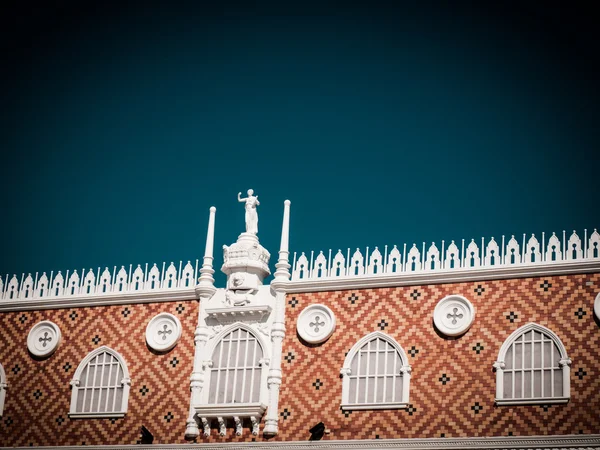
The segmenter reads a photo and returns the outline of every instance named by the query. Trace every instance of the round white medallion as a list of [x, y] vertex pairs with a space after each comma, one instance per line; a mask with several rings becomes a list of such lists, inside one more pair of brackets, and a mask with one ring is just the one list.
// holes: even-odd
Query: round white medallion
[[163, 352], [170, 350], [177, 344], [182, 332], [181, 324], [178, 318], [171, 314], [167, 313], [160, 313], [153, 318], [148, 324], [146, 330], [146, 341], [149, 347], [156, 351]]
[[30, 331], [27, 340], [27, 347], [31, 354], [38, 357], [46, 357], [52, 354], [57, 348], [61, 340], [61, 332], [58, 326], [52, 322], [48, 321], [41, 321], [34, 326]]
[[445, 335], [450, 336], [459, 336], [468, 330], [474, 321], [475, 314], [475, 310], [471, 302], [464, 297], [459, 295], [450, 295], [439, 301], [434, 310], [434, 323], [438, 330]]
[[594, 311], [596, 315], [597, 318], [600, 319], [600, 292], [596, 297], [594, 304]]
[[330, 337], [335, 328], [335, 317], [333, 313], [327, 306], [320, 304], [315, 304], [307, 307], [300, 313], [297, 322], [297, 329], [298, 333], [303, 340], [308, 343], [315, 344], [322, 343]]

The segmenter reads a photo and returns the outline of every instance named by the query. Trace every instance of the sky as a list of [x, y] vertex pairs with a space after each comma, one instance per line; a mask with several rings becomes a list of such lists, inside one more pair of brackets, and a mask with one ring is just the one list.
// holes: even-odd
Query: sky
[[244, 210], [236, 195], [252, 187], [259, 198], [259, 239], [277, 262], [284, 199], [291, 200], [290, 251], [295, 252], [397, 245], [447, 240], [476, 239], [568, 230], [589, 231], [600, 226], [599, 190], [599, 48], [598, 15], [580, 4], [577, 10], [552, 2], [540, 6], [525, 2], [475, 6], [457, 2], [354, 3], [300, 2], [294, 6], [264, 3], [130, 4], [124, 7], [70, 5], [62, 2], [40, 6], [29, 3], [1, 7], [3, 61], [0, 122], [1, 168], [1, 229], [0, 274], [105, 267], [202, 259], [210, 206], [216, 206], [215, 261], [217, 272], [222, 262], [221, 245], [233, 243], [244, 228]]

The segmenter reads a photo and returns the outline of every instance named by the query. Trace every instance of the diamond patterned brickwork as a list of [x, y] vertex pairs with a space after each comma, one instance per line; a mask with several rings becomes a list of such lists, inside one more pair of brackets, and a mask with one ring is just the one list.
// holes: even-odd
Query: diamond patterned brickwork
[[[279, 410], [289, 412], [288, 420], [279, 422], [280, 433], [276, 440], [307, 440], [307, 429], [322, 420], [331, 431], [324, 439], [353, 439], [439, 437], [442, 433], [447, 437], [565, 434], [596, 433], [600, 427], [600, 327], [593, 317], [593, 303], [600, 287], [600, 274], [579, 275], [376, 289], [295, 294], [299, 306], [286, 311], [286, 335], [283, 347], [284, 354], [293, 353], [296, 359], [282, 365], [283, 373]], [[504, 341], [515, 329], [532, 321], [548, 327], [561, 338], [573, 363], [571, 369], [571, 403], [547, 408], [536, 406], [494, 406], [495, 376], [492, 366]], [[413, 370], [410, 391], [410, 408], [384, 411], [344, 411], [340, 410], [341, 382], [339, 372], [346, 354], [356, 341], [368, 333], [381, 330], [382, 317], [387, 324], [384, 332], [393, 336], [406, 351]], [[469, 331], [459, 338], [446, 338], [436, 333], [432, 323], [433, 310], [440, 299], [449, 294], [460, 294], [469, 299], [477, 310], [475, 320]], [[294, 332], [298, 315], [307, 305], [320, 302], [331, 308], [336, 317], [336, 330], [329, 340], [318, 346], [305, 346]], [[313, 385], [316, 379], [323, 383], [317, 394]], [[350, 295], [358, 300], [348, 302]]]
[[[286, 298], [286, 333], [282, 356], [283, 379], [278, 412], [280, 434], [268, 441], [306, 441], [310, 436], [308, 429], [322, 420], [331, 431], [323, 439], [382, 439], [400, 437], [459, 437], [595, 433], [600, 427], [596, 411], [600, 410], [600, 327], [593, 317], [593, 302], [600, 286], [600, 274], [492, 281], [298, 294]], [[6, 369], [9, 385], [5, 413], [0, 422], [1, 445], [136, 444], [142, 423], [155, 435], [155, 444], [183, 443], [189, 400], [189, 383], [193, 354], [193, 334], [197, 316], [196, 302], [135, 305], [120, 306], [77, 309], [77, 318], [70, 318], [71, 310], [0, 314], [0, 336], [0, 360]], [[568, 405], [494, 407], [495, 375], [491, 367], [504, 340], [512, 331], [531, 320], [555, 330], [564, 343], [573, 362], [571, 373], [571, 401]], [[347, 351], [365, 334], [380, 330], [384, 319], [386, 333], [392, 335], [406, 351], [413, 370], [408, 408], [383, 411], [348, 411], [340, 409], [341, 381], [339, 374]], [[95, 347], [92, 341], [96, 335], [101, 339], [98, 345], [108, 345], [122, 353], [129, 365], [132, 380], [128, 415], [122, 419], [72, 420], [68, 418], [70, 397], [69, 382], [80, 360]], [[476, 307], [476, 318], [470, 330], [462, 337], [449, 339], [436, 334], [431, 317], [438, 300], [449, 294], [462, 294]], [[307, 305], [316, 303], [328, 305], [336, 315], [336, 331], [326, 343], [307, 346], [300, 341], [295, 331], [297, 317]], [[171, 312], [181, 319], [184, 333], [176, 348], [162, 356], [147, 350], [144, 333], [147, 322], [160, 311]], [[50, 359], [35, 362], [27, 353], [25, 340], [32, 325], [43, 319], [55, 321], [62, 329], [64, 342]], [[209, 438], [198, 437], [197, 442], [267, 441], [261, 433], [252, 437], [246, 420], [242, 436], [235, 436], [232, 422], [228, 419], [226, 436], [220, 438], [215, 422]], [[38, 390], [43, 394], [36, 399], [33, 394]], [[507, 320], [512, 311], [517, 317]], [[576, 314], [580, 308], [588, 314]]]
[[[181, 302], [150, 304], [139, 304], [15, 313], [0, 313], [0, 361], [6, 369], [8, 385], [4, 414], [0, 421], [0, 446], [81, 445], [84, 441], [87, 445], [98, 444], [134, 444], [139, 440], [142, 423], [155, 435], [155, 443], [184, 443], [185, 424], [189, 406], [189, 379], [192, 369], [194, 346], [194, 332], [197, 322], [197, 301], [185, 302], [185, 309], [177, 312]], [[123, 419], [70, 419], [68, 415], [71, 395], [70, 382], [80, 361], [91, 351], [101, 345], [106, 345], [121, 353], [127, 363], [131, 378], [131, 386], [128, 412]], [[149, 319], [161, 312], [169, 312], [177, 316], [182, 324], [182, 336], [176, 347], [165, 354], [152, 353], [145, 344], [145, 330]], [[41, 320], [51, 320], [61, 328], [62, 341], [56, 352], [47, 359], [36, 360], [28, 353], [26, 342], [30, 328]], [[175, 366], [170, 363], [175, 359], [179, 362]]]

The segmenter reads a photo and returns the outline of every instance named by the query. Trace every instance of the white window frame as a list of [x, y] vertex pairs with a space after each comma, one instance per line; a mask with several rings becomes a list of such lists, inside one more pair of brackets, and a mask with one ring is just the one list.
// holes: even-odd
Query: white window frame
[[[127, 412], [130, 387], [131, 381], [126, 363], [123, 357], [116, 351], [106, 346], [101, 346], [91, 352], [82, 360], [77, 369], [71, 382], [72, 390], [69, 417], [76, 418], [117, 418], [124, 417]], [[123, 377], [119, 382], [123, 387], [123, 394], [120, 408], [110, 412], [76, 412], [78, 395], [82, 389], [78, 388], [83, 370], [98, 354], [106, 352], [111, 354], [119, 363], [123, 372]]]
[[[346, 410], [365, 410], [388, 409], [397, 409], [406, 407], [409, 403], [409, 396], [411, 372], [411, 367], [408, 363], [407, 355], [399, 344], [390, 336], [380, 331], [376, 331], [365, 336], [356, 342], [345, 358], [344, 364], [340, 372], [342, 376], [342, 398], [341, 407]], [[401, 402], [360, 403], [350, 403], [349, 398], [351, 367], [352, 362], [357, 352], [367, 343], [378, 338], [384, 340], [392, 346], [398, 353], [402, 364], [397, 368], [398, 374], [402, 376], [402, 387]]]
[[2, 364], [0, 364], [0, 418], [3, 414], [3, 411], [5, 400], [7, 384], [6, 375], [4, 370]]
[[[496, 370], [496, 396], [495, 401], [497, 405], [526, 405], [567, 403], [570, 399], [570, 367], [571, 361], [562, 342], [554, 332], [544, 326], [534, 323], [529, 323], [514, 331], [504, 342], [500, 349], [497, 361], [492, 365]], [[506, 366], [505, 361], [507, 351], [520, 336], [532, 331], [533, 330], [542, 333], [546, 338], [550, 338], [558, 349], [560, 356], [558, 364], [562, 369], [562, 377], [563, 383], [562, 396], [548, 397], [504, 398], [504, 375]]]
[[[196, 405], [196, 409], [198, 416], [205, 417], [215, 417], [220, 416], [231, 417], [235, 416], [244, 417], [248, 417], [253, 416], [258, 418], [262, 416], [268, 404], [268, 388], [267, 383], [270, 348], [257, 331], [248, 325], [241, 322], [237, 322], [224, 329], [214, 337], [206, 352], [212, 358], [202, 363], [205, 368], [204, 387], [202, 394], [202, 405]], [[213, 354], [218, 344], [223, 338], [237, 329], [243, 329], [252, 335], [257, 341], [263, 352], [263, 357], [260, 361], [261, 367], [259, 401], [250, 403], [209, 403], [209, 389], [211, 382], [213, 358]]]

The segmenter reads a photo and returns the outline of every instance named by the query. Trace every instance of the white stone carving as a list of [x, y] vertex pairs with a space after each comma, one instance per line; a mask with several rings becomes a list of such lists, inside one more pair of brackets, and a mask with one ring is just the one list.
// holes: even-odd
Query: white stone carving
[[367, 269], [367, 274], [381, 274], [383, 271], [383, 265], [381, 252], [378, 249], [376, 246], [371, 254], [369, 259], [369, 263]]
[[402, 260], [401, 255], [395, 244], [393, 248], [390, 252], [387, 259], [386, 269], [386, 273], [398, 273], [402, 271]]
[[304, 252], [303, 252], [296, 262], [296, 267], [294, 271], [294, 279], [305, 279], [309, 277], [308, 271], [308, 264], [309, 266], [308, 260]]
[[13, 275], [13, 276], [6, 287], [6, 291], [4, 295], [5, 300], [6, 299], [16, 299], [18, 295], [19, 285], [16, 275]]
[[238, 201], [245, 203], [245, 216], [246, 232], [254, 235], [258, 234], [258, 216], [256, 208], [260, 203], [258, 200], [258, 196], [253, 196], [254, 192], [251, 188], [247, 191], [248, 197], [244, 198], [241, 198], [241, 192], [238, 193]]
[[28, 275], [23, 282], [19, 294], [19, 298], [24, 298], [22, 299], [30, 298], [32, 297], [33, 291], [33, 285], [34, 283], [30, 273]]
[[408, 252], [406, 264], [406, 271], [410, 272], [413, 271], [421, 271], [421, 256], [419, 250], [414, 243], [412, 247]]
[[518, 264], [522, 261], [520, 261], [519, 245], [517, 241], [513, 234], [506, 247], [506, 252], [504, 258], [504, 264], [508, 265], [513, 264]]
[[496, 241], [495, 241], [493, 236], [488, 244], [487, 244], [484, 261], [485, 266], [497, 266], [501, 265], [501, 261], [500, 248]]
[[160, 282], [161, 278], [160, 276], [160, 272], [156, 264], [153, 264], [153, 266], [150, 271], [148, 276], [147, 285], [147, 289], [159, 289], [160, 287]]
[[331, 336], [335, 329], [336, 322], [334, 313], [327, 306], [320, 304], [315, 304], [307, 307], [301, 312], [297, 320], [297, 331], [301, 338], [306, 342], [312, 344], [318, 344], [324, 342]]
[[541, 261], [541, 257], [540, 246], [539, 242], [533, 233], [528, 241], [524, 250], [525, 259], [525, 263], [533, 263]]
[[194, 287], [194, 268], [191, 264], [191, 261], [188, 261], [184, 267], [180, 276], [179, 287]]
[[113, 282], [114, 290], [117, 292], [122, 292], [127, 291], [128, 285], [128, 276], [124, 266], [121, 266], [121, 268], [117, 274], [114, 283]]
[[479, 267], [480, 265], [479, 249], [473, 238], [467, 247], [464, 265], [466, 267]]
[[595, 259], [600, 258], [600, 235], [596, 228], [589, 238], [586, 258], [591, 259]]
[[315, 260], [314, 265], [312, 270], [313, 278], [322, 278], [328, 276], [327, 265], [327, 261], [322, 251], [321, 251]]
[[435, 244], [436, 243], [432, 243], [427, 252], [426, 257], [426, 261], [425, 270], [435, 270], [440, 269], [441, 265], [440, 258], [440, 252]]
[[453, 239], [449, 245], [446, 250], [446, 255], [444, 265], [445, 269], [452, 269], [460, 267], [460, 256], [458, 248]]
[[351, 259], [350, 266], [350, 274], [355, 276], [359, 276], [363, 274], [365, 270], [364, 267], [364, 258], [362, 254], [358, 248], [357, 248], [353, 255]]
[[171, 262], [165, 273], [165, 276], [163, 282], [163, 286], [161, 286], [165, 289], [172, 289], [177, 287], [177, 270], [173, 262]]
[[596, 296], [594, 304], [594, 311], [597, 318], [600, 319], [600, 293]]
[[170, 313], [160, 313], [151, 319], [146, 328], [146, 341], [149, 347], [158, 352], [165, 352], [172, 349], [177, 343], [181, 336], [182, 331], [182, 327], [178, 318]]
[[108, 269], [108, 267], [106, 267], [102, 273], [100, 278], [97, 292], [102, 293], [109, 293], [111, 290], [111, 275]]
[[64, 284], [64, 278], [61, 273], [60, 270], [57, 275], [55, 277], [53, 282], [52, 283], [52, 289], [50, 293], [51, 296], [55, 296], [56, 297], [60, 296], [63, 292]]
[[144, 288], [144, 275], [143, 270], [142, 270], [140, 265], [138, 265], [136, 269], [134, 271], [131, 277], [130, 284], [130, 290], [136, 291], [143, 290]]
[[330, 271], [330, 277], [336, 277], [345, 276], [346, 266], [346, 261], [340, 249], [338, 251], [333, 259], [333, 262]]
[[464, 297], [459, 295], [450, 295], [439, 301], [434, 310], [434, 322], [437, 329], [446, 336], [458, 336], [464, 333], [469, 329], [473, 322], [475, 317], [475, 310], [471, 302]]
[[546, 249], [546, 253], [545, 257], [546, 261], [561, 261], [562, 259], [561, 243], [554, 231], [548, 242]]
[[583, 256], [583, 252], [581, 243], [581, 239], [578, 236], [574, 230], [567, 243], [566, 254], [566, 259], [568, 260], [581, 259]]
[[93, 271], [90, 269], [84, 278], [82, 292], [84, 295], [87, 294], [91, 294], [95, 292], [95, 280], [96, 278]]
[[57, 348], [61, 340], [61, 331], [57, 325], [50, 321], [42, 321], [33, 326], [27, 338], [27, 346], [30, 353], [37, 357], [46, 357], [51, 355]]

